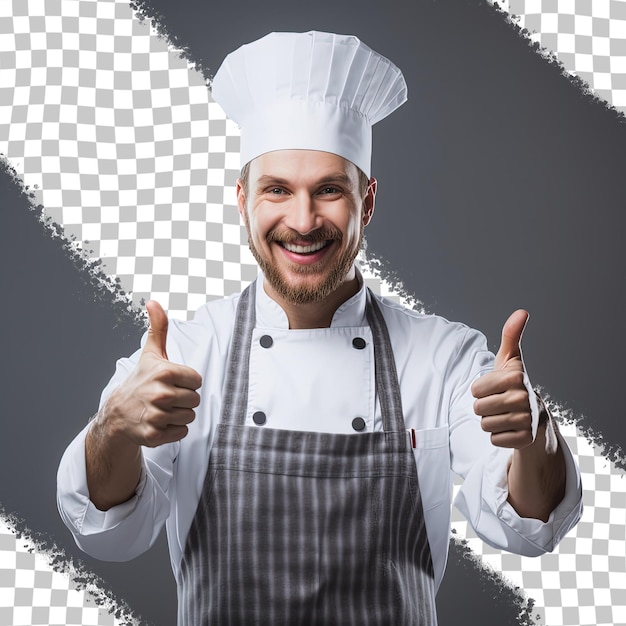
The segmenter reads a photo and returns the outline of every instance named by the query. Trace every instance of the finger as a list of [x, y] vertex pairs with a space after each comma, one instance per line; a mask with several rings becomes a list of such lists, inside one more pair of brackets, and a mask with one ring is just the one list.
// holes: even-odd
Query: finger
[[484, 431], [494, 434], [509, 432], [526, 431], [531, 432], [531, 417], [529, 413], [522, 411], [483, 417], [481, 420], [481, 426]]
[[485, 417], [511, 413], [518, 413], [522, 412], [530, 415], [530, 404], [527, 392], [519, 390], [513, 390], [502, 394], [494, 395], [476, 400], [474, 404], [474, 411], [477, 416]]
[[471, 387], [471, 393], [476, 398], [483, 398], [495, 394], [500, 394], [510, 389], [516, 389], [523, 390], [527, 393], [524, 383], [524, 375], [523, 371], [513, 370], [497, 370], [499, 371], [488, 372], [474, 381]]
[[164, 427], [168, 428], [172, 426], [181, 426], [189, 424], [195, 420], [196, 415], [194, 410], [190, 408], [177, 408], [167, 412], [165, 418], [167, 421]]
[[177, 386], [167, 383], [162, 380], [154, 380], [146, 386], [142, 394], [145, 402], [150, 405], [153, 405], [164, 411], [167, 411], [178, 407], [183, 408], [193, 408], [199, 405], [200, 401], [200, 396], [196, 391]]
[[167, 360], [166, 343], [168, 324], [168, 318], [160, 304], [155, 301], [151, 300], [146, 303], [146, 308], [148, 313], [150, 325], [147, 334], [146, 342], [142, 351], [153, 353]]
[[508, 432], [496, 433], [491, 435], [491, 443], [495, 446], [499, 447], [520, 449], [526, 447], [531, 444], [533, 440], [531, 431], [510, 431]]
[[492, 394], [475, 400], [473, 407], [475, 414], [482, 417], [521, 411], [526, 412], [530, 412], [530, 403], [527, 391], [524, 389], [510, 389], [502, 393]]
[[195, 411], [190, 408], [172, 408], [164, 409], [160, 408], [155, 404], [142, 413], [141, 422], [141, 428], [145, 437], [156, 436], [154, 432], [166, 430], [170, 426], [177, 426], [186, 425], [194, 421], [196, 416]]
[[193, 422], [196, 418], [196, 412], [192, 409], [183, 409], [176, 408], [158, 411], [155, 409], [144, 418], [149, 428], [160, 430], [166, 429], [170, 426], [184, 426]]
[[517, 413], [531, 414], [530, 404], [527, 395], [522, 392], [515, 391], [505, 394], [500, 398], [495, 396], [477, 400], [474, 404], [474, 411], [477, 416], [485, 417]]
[[184, 425], [168, 425], [167, 427], [160, 429], [152, 429], [148, 431], [144, 437], [143, 445], [150, 447], [155, 447], [174, 442], [184, 438], [188, 433], [188, 427]]
[[202, 384], [202, 378], [198, 372], [192, 368], [185, 365], [169, 362], [160, 364], [159, 372], [155, 371], [154, 378], [159, 381], [172, 386], [192, 390], [196, 390], [200, 388]]
[[509, 360], [518, 357], [521, 361], [521, 340], [523, 332], [529, 317], [528, 311], [520, 309], [511, 314], [511, 315], [505, 323], [502, 331], [501, 344], [495, 359], [494, 370], [503, 369]]
[[168, 435], [172, 441], [177, 441], [187, 436], [189, 430], [187, 426], [183, 425], [168, 425], [167, 430]]
[[172, 408], [191, 409], [198, 407], [200, 403], [200, 395], [196, 391], [182, 388], [177, 388], [175, 397], [172, 403]]
[[169, 411], [178, 408], [184, 409], [197, 407], [200, 403], [200, 395], [195, 391], [160, 383], [155, 383], [146, 399], [156, 407], [163, 411]]

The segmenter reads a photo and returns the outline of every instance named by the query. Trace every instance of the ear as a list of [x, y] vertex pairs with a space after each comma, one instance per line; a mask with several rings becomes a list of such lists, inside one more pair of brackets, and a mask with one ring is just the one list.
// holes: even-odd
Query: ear
[[364, 227], [368, 225], [372, 218], [375, 206], [375, 199], [377, 188], [377, 180], [371, 176], [365, 197], [363, 201], [363, 214], [362, 218]]
[[236, 193], [238, 209], [241, 217], [245, 219], [246, 202], [246, 198], [244, 192], [242, 183], [239, 177], [236, 182]]

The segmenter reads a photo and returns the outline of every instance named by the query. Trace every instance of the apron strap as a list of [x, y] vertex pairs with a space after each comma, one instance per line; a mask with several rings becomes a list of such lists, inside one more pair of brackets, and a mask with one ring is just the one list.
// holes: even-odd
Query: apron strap
[[256, 279], [241, 294], [235, 314], [235, 322], [229, 350], [228, 363], [224, 387], [221, 422], [235, 424], [239, 422], [244, 423], [247, 408], [249, 375], [249, 362], [251, 342], [256, 319], [255, 309]]
[[405, 429], [405, 423], [403, 415], [401, 397], [395, 361], [387, 326], [379, 306], [370, 289], [367, 287], [366, 300], [366, 314], [372, 333], [374, 345], [376, 393], [379, 395], [383, 422], [383, 431], [388, 432], [398, 432]]

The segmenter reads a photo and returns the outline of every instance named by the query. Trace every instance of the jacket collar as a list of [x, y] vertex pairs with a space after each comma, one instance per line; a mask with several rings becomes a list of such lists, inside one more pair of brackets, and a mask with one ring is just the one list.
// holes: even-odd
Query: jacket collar
[[[264, 282], [264, 275], [260, 271], [256, 283], [256, 327], [287, 329], [289, 328], [287, 315], [280, 305], [267, 294], [263, 286]], [[339, 306], [334, 315], [330, 327], [360, 327], [367, 326], [365, 310], [366, 298], [365, 286], [362, 275], [357, 265], [356, 274], [359, 284], [359, 291]]]

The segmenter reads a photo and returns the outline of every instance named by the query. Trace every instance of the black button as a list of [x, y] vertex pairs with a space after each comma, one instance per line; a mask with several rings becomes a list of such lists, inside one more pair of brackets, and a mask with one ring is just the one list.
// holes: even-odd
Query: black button
[[366, 340], [360, 337], [357, 337], [352, 340], [352, 343], [353, 347], [360, 350], [365, 348], [366, 346]]
[[273, 344], [273, 340], [271, 336], [267, 335], [263, 335], [260, 339], [260, 345], [265, 348], [270, 348]]
[[360, 417], [355, 417], [352, 422], [352, 426], [355, 431], [361, 431], [365, 429], [366, 425], [365, 421], [364, 419]]
[[258, 411], [253, 414], [252, 418], [255, 424], [260, 425], [258, 426], [265, 424], [267, 420], [265, 413], [261, 411]]

